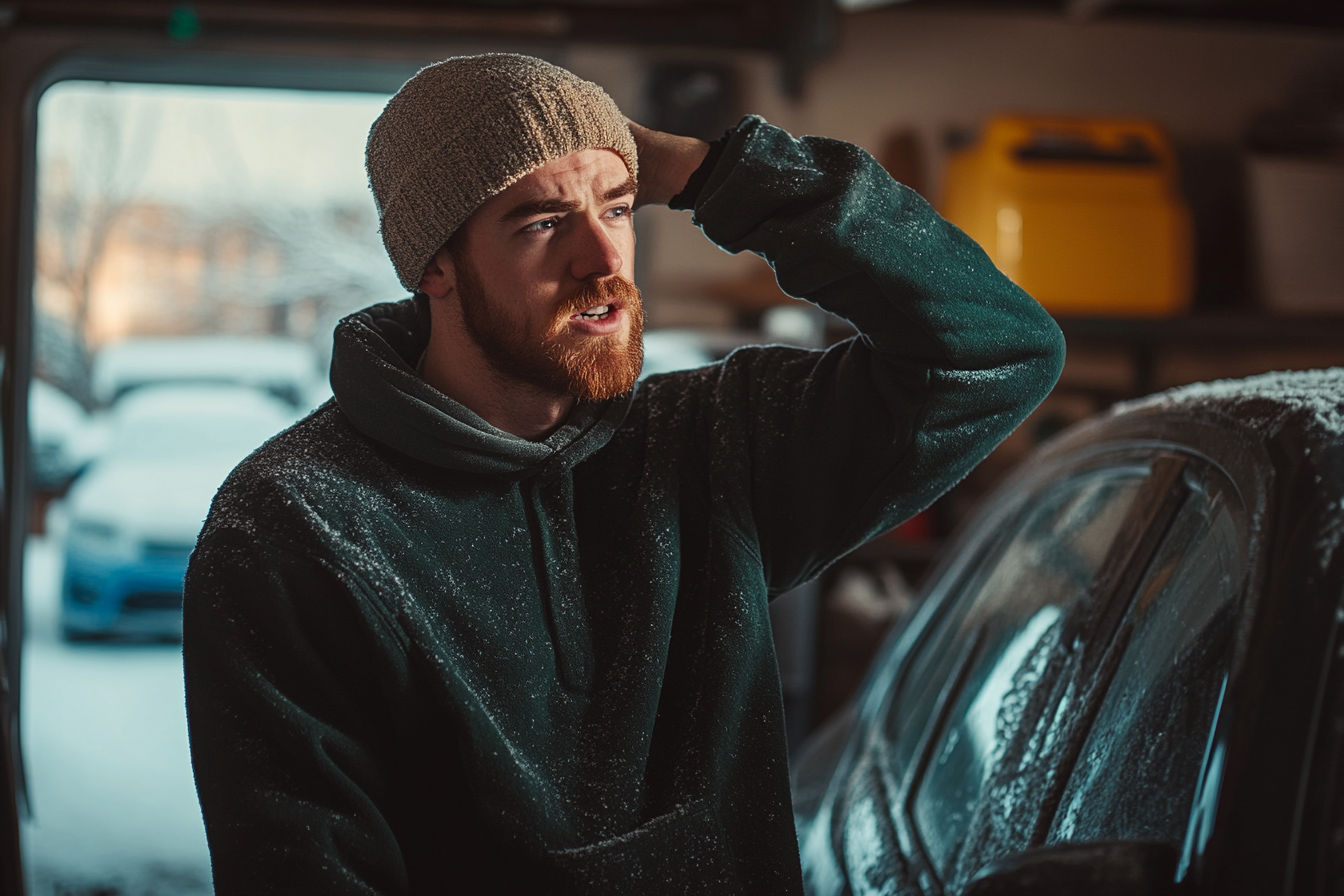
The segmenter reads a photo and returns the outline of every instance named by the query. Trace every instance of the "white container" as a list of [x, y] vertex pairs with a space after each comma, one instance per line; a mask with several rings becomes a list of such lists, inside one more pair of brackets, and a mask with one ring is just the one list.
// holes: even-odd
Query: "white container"
[[1253, 155], [1247, 164], [1252, 239], [1261, 304], [1267, 309], [1280, 312], [1313, 313], [1344, 312], [1344, 163]]

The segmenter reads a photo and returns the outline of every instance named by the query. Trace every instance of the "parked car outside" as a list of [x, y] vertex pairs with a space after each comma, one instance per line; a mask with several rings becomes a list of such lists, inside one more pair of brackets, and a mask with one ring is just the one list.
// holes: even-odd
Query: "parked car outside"
[[640, 379], [658, 374], [696, 368], [713, 362], [715, 357], [702, 333], [694, 330], [665, 329], [650, 331], [644, 334], [643, 347], [643, 363]]
[[891, 634], [855, 704], [810, 740], [795, 767], [795, 811], [807, 890], [810, 894], [1189, 893], [1337, 893], [1344, 889], [1344, 556], [1344, 369], [1279, 374], [1187, 387], [1125, 405], [1069, 430], [1046, 445], [995, 493], [957, 538], [912, 617]]
[[73, 485], [66, 500], [68, 523], [61, 605], [62, 634], [71, 639], [120, 634], [178, 637], [181, 631], [182, 588], [187, 562], [215, 491], [232, 468], [261, 443], [298, 419], [294, 407], [261, 390], [243, 386], [202, 385], [144, 386], [123, 397], [110, 412], [107, 450]]
[[89, 414], [78, 401], [55, 386], [41, 379], [32, 378], [29, 390], [29, 426], [33, 485], [37, 491], [52, 494], [62, 491], [70, 482], [93, 458], [96, 448]]
[[816, 322], [807, 314], [790, 307], [776, 310], [790, 313], [774, 315], [768, 319], [782, 322], [781, 326], [766, 328], [759, 332], [752, 330], [710, 330], [687, 328], [654, 329], [645, 332], [643, 338], [643, 364], [640, 378], [704, 366], [722, 359], [737, 348], [758, 345], [763, 343], [812, 346], [816, 334], [806, 329]]
[[115, 404], [124, 394], [142, 386], [178, 383], [247, 385], [268, 391], [303, 411], [311, 410], [310, 397], [321, 390], [326, 377], [319, 367], [316, 353], [310, 345], [292, 339], [272, 337], [194, 336], [129, 339], [103, 347], [94, 359], [91, 374], [91, 388], [95, 399], [105, 405]]

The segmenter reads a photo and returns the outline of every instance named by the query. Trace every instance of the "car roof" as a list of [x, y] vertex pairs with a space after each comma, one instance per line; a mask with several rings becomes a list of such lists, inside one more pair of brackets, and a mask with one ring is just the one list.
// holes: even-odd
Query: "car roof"
[[262, 390], [248, 386], [221, 384], [188, 383], [144, 386], [126, 395], [114, 408], [113, 413], [124, 425], [135, 425], [141, 421], [152, 419], [176, 419], [217, 415], [257, 417], [282, 419], [294, 417], [292, 408]]
[[1199, 416], [1213, 413], [1227, 418], [1228, 424], [1266, 436], [1275, 436], [1286, 427], [1297, 427], [1314, 440], [1337, 442], [1344, 434], [1344, 367], [1314, 370], [1278, 371], [1240, 379], [1227, 379], [1178, 387], [1143, 398], [1118, 404], [1112, 409], [1111, 416], [1160, 411]]
[[212, 337], [150, 338], [131, 339], [103, 347], [95, 358], [91, 375], [93, 393], [101, 403], [110, 403], [129, 390], [145, 385], [176, 381], [236, 383], [261, 386], [288, 386], [305, 390], [318, 377], [317, 356], [311, 346], [291, 339], [216, 336]]

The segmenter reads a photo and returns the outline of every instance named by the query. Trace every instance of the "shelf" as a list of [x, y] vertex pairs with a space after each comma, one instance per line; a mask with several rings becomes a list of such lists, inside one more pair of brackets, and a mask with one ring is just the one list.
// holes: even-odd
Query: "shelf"
[[1158, 351], [1180, 346], [1206, 348], [1250, 349], [1257, 348], [1344, 348], [1344, 315], [1277, 315], [1265, 313], [1230, 313], [1226, 314], [1197, 314], [1167, 318], [1114, 318], [1063, 316], [1056, 318], [1069, 345], [1103, 344], [1107, 346], [1124, 345], [1131, 351], [1135, 364], [1132, 394], [1141, 395], [1153, 391], [1155, 356]]
[[1056, 318], [1067, 339], [1159, 343], [1192, 343], [1237, 346], [1313, 345], [1319, 346], [1344, 345], [1344, 315], [1275, 315], [1261, 314], [1200, 314], [1167, 318], [1113, 318], [1065, 316]]

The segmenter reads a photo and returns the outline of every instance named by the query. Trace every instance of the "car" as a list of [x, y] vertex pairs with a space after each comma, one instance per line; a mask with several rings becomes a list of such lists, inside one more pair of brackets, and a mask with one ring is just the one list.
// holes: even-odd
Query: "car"
[[1344, 550], [1344, 369], [1274, 374], [1186, 387], [1126, 404], [1066, 431], [1044, 445], [983, 504], [931, 576], [918, 609], [891, 633], [856, 700], [809, 739], [794, 764], [795, 817], [807, 892], [816, 896], [881, 894], [1128, 893], [1336, 893], [1344, 891]]
[[34, 377], [29, 387], [29, 422], [32, 482], [36, 491], [53, 494], [61, 492], [90, 461], [96, 452], [89, 413], [78, 401], [54, 385]]
[[66, 500], [67, 527], [60, 616], [62, 633], [69, 641], [113, 635], [180, 637], [183, 583], [187, 562], [215, 491], [232, 468], [252, 450], [297, 419], [293, 405], [257, 388], [223, 385], [158, 385], [141, 387], [121, 398], [110, 412], [108, 447], [72, 486]]
[[658, 374], [696, 368], [713, 362], [715, 357], [704, 335], [694, 330], [668, 330], [651, 330], [643, 336], [643, 362], [640, 379]]
[[711, 364], [741, 347], [769, 343], [812, 347], [816, 345], [828, 316], [814, 307], [807, 311], [792, 306], [771, 309], [763, 315], [761, 330], [713, 330], [686, 328], [651, 329], [643, 333], [643, 363], [640, 378], [671, 372], [692, 369]]
[[316, 353], [311, 345], [295, 340], [277, 337], [192, 336], [132, 338], [105, 346], [95, 355], [90, 376], [93, 398], [104, 405], [114, 404], [127, 392], [146, 385], [184, 383], [246, 385], [265, 390], [303, 410], [311, 408], [310, 396], [321, 390], [325, 380], [320, 371]]

